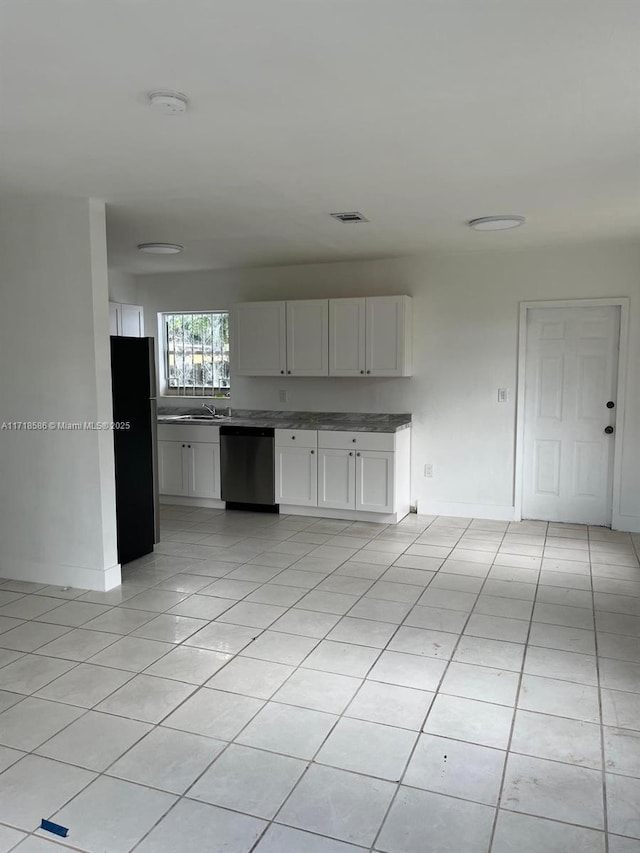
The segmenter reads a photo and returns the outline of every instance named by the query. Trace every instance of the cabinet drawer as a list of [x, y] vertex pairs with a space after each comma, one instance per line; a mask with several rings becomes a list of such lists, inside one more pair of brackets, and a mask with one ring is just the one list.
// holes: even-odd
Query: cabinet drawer
[[318, 448], [361, 449], [385, 451], [393, 451], [395, 447], [395, 433], [377, 433], [349, 431], [318, 431]]
[[207, 424], [181, 423], [173, 424], [158, 424], [158, 441], [169, 441], [211, 443], [219, 443], [219, 426]]
[[294, 446], [306, 448], [316, 448], [318, 445], [318, 434], [316, 430], [297, 430], [275, 429], [275, 446]]

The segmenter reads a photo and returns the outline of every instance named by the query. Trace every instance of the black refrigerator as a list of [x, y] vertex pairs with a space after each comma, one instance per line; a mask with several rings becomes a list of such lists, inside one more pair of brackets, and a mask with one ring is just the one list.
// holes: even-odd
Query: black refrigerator
[[159, 527], [157, 465], [157, 415], [154, 338], [111, 336], [111, 357], [113, 412], [114, 422], [121, 427], [114, 429], [115, 471], [118, 552], [119, 563], [124, 564], [153, 551], [154, 542], [159, 541]]

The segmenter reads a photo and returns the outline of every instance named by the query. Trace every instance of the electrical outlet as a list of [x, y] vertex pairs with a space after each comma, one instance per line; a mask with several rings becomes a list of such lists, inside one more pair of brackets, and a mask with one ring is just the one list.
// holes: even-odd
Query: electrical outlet
[[424, 476], [427, 478], [433, 478], [433, 464], [429, 463], [426, 463], [424, 467]]
[[285, 403], [288, 402], [288, 392], [285, 390], [280, 390], [279, 393], [279, 402]]

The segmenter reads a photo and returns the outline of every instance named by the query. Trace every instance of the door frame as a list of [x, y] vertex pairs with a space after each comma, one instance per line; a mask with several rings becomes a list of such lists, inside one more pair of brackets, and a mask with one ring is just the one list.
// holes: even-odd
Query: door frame
[[528, 301], [520, 303], [519, 318], [519, 334], [517, 372], [516, 436], [515, 445], [514, 496], [514, 521], [522, 521], [524, 467], [525, 391], [526, 362], [528, 321], [528, 311], [535, 309], [606, 307], [618, 307], [620, 312], [619, 350], [618, 361], [616, 407], [616, 427], [614, 445], [611, 529], [624, 529], [620, 512], [621, 494], [622, 450], [624, 439], [624, 417], [628, 344], [629, 297], [611, 298], [604, 298]]

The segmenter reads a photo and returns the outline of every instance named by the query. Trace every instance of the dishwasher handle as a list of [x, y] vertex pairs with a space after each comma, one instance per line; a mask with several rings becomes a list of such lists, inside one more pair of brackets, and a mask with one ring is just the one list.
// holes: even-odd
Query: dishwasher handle
[[275, 436], [275, 429], [272, 427], [250, 427], [242, 426], [220, 425], [220, 436], [263, 437], [271, 438]]

